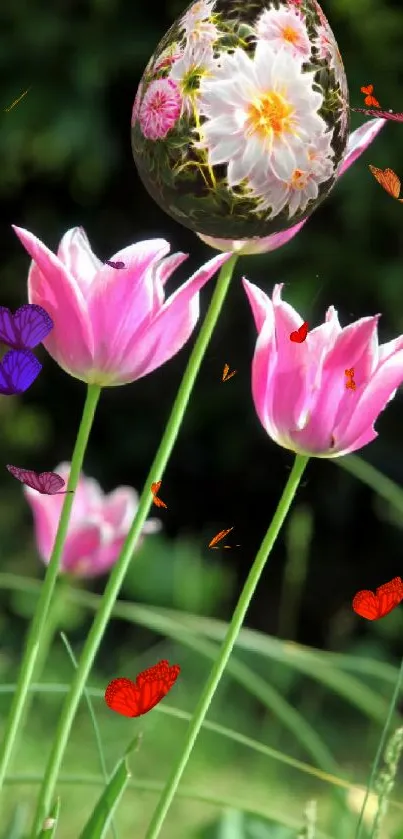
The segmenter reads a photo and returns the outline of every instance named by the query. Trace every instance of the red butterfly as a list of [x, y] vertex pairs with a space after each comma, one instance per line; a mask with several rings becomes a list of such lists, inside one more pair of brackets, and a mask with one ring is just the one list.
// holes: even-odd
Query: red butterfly
[[403, 199], [399, 198], [401, 185], [400, 180], [394, 171], [388, 168], [383, 170], [369, 164], [369, 169], [381, 186], [393, 197], [397, 199], [401, 203], [403, 203]]
[[308, 322], [304, 322], [298, 330], [291, 332], [290, 336], [290, 340], [294, 342], [301, 343], [306, 339], [308, 331]]
[[369, 590], [361, 590], [355, 596], [352, 603], [353, 610], [359, 615], [369, 620], [376, 620], [386, 615], [394, 609], [403, 599], [403, 583], [401, 577], [396, 577], [377, 588], [375, 593]]
[[45, 472], [39, 473], [33, 470], [28, 470], [12, 465], [6, 465], [6, 467], [11, 474], [21, 482], [43, 494], [51, 495], [73, 493], [73, 491], [64, 491], [60, 492], [61, 488], [65, 485], [65, 480], [60, 477], [57, 473], [51, 472]]
[[137, 677], [135, 682], [127, 678], [118, 678], [110, 682], [105, 691], [105, 701], [109, 708], [124, 716], [131, 717], [138, 717], [148, 712], [160, 702], [170, 690], [174, 684], [180, 672], [180, 665], [169, 665], [168, 660], [161, 660], [159, 663], [141, 672]]
[[378, 101], [375, 97], [371, 95], [374, 89], [372, 83], [366, 87], [365, 86], [361, 87], [361, 93], [367, 94], [364, 100], [365, 104], [369, 106], [380, 107], [380, 103]]

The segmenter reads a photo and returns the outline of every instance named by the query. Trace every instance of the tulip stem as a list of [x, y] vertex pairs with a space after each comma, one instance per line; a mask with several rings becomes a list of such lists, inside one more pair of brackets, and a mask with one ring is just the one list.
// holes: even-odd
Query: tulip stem
[[152, 503], [151, 483], [157, 480], [162, 480], [165, 469], [177, 438], [196, 378], [218, 319], [228, 291], [237, 257], [234, 255], [222, 265], [208, 310], [192, 351], [158, 449], [148, 475], [140, 498], [137, 512], [119, 557], [108, 580], [99, 609], [96, 615], [82, 652], [76, 672], [63, 705], [39, 796], [32, 834], [32, 839], [36, 837], [38, 831], [52, 804], [55, 786], [77, 708], [85, 688], [86, 682], [101, 642], [133, 554]]
[[2, 787], [21, 722], [33, 675], [43, 641], [46, 637], [47, 621], [59, 571], [74, 498], [74, 492], [77, 486], [97, 404], [101, 393], [100, 387], [96, 385], [89, 385], [80, 425], [71, 462], [71, 469], [67, 489], [73, 490], [73, 494], [66, 494], [65, 496], [51, 557], [46, 572], [37, 606], [27, 636], [24, 655], [17, 684], [7, 722], [3, 742], [0, 753], [0, 792]]
[[213, 666], [190, 722], [183, 749], [161, 795], [150, 824], [145, 839], [154, 839], [158, 837], [201, 728], [241, 629], [247, 611], [269, 556], [292, 503], [309, 459], [308, 455], [296, 455], [292, 469], [272, 520], [255, 558], [237, 604], [217, 658]]

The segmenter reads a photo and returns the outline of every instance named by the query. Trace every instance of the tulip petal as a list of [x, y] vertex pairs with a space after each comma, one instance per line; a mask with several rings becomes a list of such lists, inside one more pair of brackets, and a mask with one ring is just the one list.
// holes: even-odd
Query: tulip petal
[[265, 321], [269, 311], [273, 314], [273, 304], [269, 297], [257, 286], [251, 283], [246, 278], [242, 278], [242, 282], [250, 304], [255, 322], [256, 328], [259, 333]]
[[74, 278], [79, 287], [85, 296], [97, 273], [102, 267], [103, 263], [96, 257], [91, 248], [87, 235], [82, 227], [76, 227], [67, 231], [64, 235], [59, 245], [57, 256], [60, 261]]
[[40, 305], [48, 312], [55, 326], [43, 342], [50, 355], [67, 371], [81, 365], [91, 367], [94, 344], [86, 306], [82, 293], [73, 277], [57, 257], [36, 237], [27, 230], [13, 226], [15, 232], [32, 259], [28, 280], [28, 302]]
[[119, 382], [125, 381], [120, 373], [125, 364], [130, 343], [136, 339], [136, 335], [141, 326], [150, 322], [154, 305], [154, 279], [151, 267], [169, 251], [169, 243], [163, 239], [154, 239], [137, 243], [124, 249], [113, 256], [113, 261], [124, 261], [125, 269], [117, 270], [105, 264], [98, 273], [96, 282], [91, 288], [87, 303], [89, 315], [93, 328], [96, 351], [93, 367], [105, 373], [119, 374]]
[[388, 120], [376, 118], [366, 122], [353, 132], [349, 136], [346, 153], [344, 157], [338, 173], [338, 177], [342, 176], [351, 165], [356, 161], [372, 142]]
[[336, 443], [338, 437], [342, 436], [343, 444], [352, 445], [356, 439], [362, 435], [368, 427], [373, 426], [378, 416], [384, 409], [396, 390], [403, 381], [403, 350], [399, 350], [378, 367], [367, 385], [357, 399], [354, 410], [348, 421], [346, 417], [335, 430]]
[[230, 254], [220, 254], [207, 262], [185, 283], [173, 294], [167, 300], [150, 324], [144, 324], [128, 346], [126, 356], [122, 361], [121, 373], [123, 381], [126, 377], [131, 381], [141, 378], [159, 367], [176, 354], [184, 345], [190, 336], [197, 322], [199, 315], [199, 291], [230, 257]]
[[62, 566], [63, 572], [73, 574], [78, 576], [91, 574], [94, 563], [94, 555], [100, 549], [101, 543], [101, 528], [99, 524], [92, 522], [87, 524], [83, 524], [73, 532], [70, 531], [63, 550]]

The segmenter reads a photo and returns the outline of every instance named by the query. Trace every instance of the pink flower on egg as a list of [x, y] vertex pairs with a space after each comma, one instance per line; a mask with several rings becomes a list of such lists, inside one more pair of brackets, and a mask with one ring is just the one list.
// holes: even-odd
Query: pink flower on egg
[[175, 125], [180, 116], [182, 104], [182, 100], [178, 85], [171, 79], [159, 79], [151, 82], [143, 98], [139, 111], [139, 119], [140, 127], [144, 137], [148, 139], [155, 140], [164, 138]]

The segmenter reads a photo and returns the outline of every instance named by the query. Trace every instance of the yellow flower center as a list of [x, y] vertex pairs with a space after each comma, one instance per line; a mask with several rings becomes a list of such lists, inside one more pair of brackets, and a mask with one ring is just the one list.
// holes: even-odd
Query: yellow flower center
[[285, 98], [278, 93], [271, 91], [264, 93], [251, 104], [248, 109], [248, 117], [246, 125], [248, 135], [258, 134], [263, 139], [267, 138], [271, 139], [273, 135], [278, 136], [284, 133], [294, 133], [292, 116], [295, 110], [293, 106], [287, 102]]
[[290, 26], [285, 26], [282, 30], [282, 35], [283, 39], [290, 43], [295, 44], [298, 40], [299, 35], [297, 31]]

